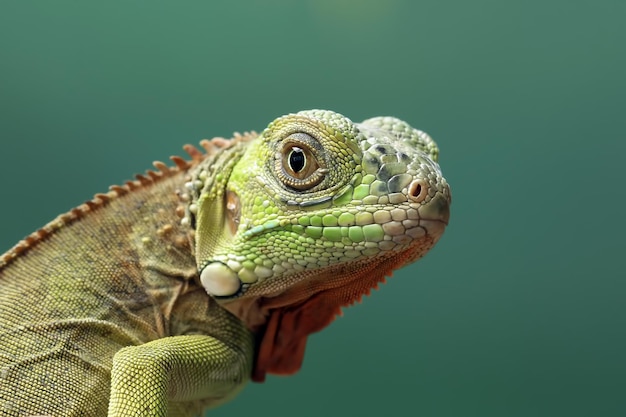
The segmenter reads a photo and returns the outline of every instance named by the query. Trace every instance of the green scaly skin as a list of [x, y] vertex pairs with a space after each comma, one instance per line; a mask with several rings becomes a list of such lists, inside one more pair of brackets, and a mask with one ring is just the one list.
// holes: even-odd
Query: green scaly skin
[[378, 117], [356, 124], [336, 112], [313, 110], [285, 116], [273, 121], [263, 133], [202, 142], [206, 154], [187, 146], [191, 161], [174, 158], [175, 168], [156, 163], [157, 170], [97, 197], [49, 223], [0, 257], [0, 416], [48, 415], [53, 416], [193, 416], [233, 398], [249, 379], [262, 381], [266, 373], [291, 374], [301, 368], [307, 336], [329, 324], [343, 306], [349, 305], [380, 283], [394, 270], [422, 257], [439, 240], [449, 219], [450, 192], [437, 163], [438, 149], [429, 136], [394, 118]]

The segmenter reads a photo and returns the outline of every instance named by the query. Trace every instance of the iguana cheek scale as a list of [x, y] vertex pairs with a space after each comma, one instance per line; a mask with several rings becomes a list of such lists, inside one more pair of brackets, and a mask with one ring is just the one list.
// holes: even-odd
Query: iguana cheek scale
[[450, 190], [437, 164], [438, 148], [428, 135], [395, 118], [379, 117], [356, 123], [333, 111], [313, 110], [276, 118], [259, 136], [254, 133], [202, 142], [204, 153], [187, 144], [191, 162], [173, 156], [174, 168], [155, 162], [156, 170], [101, 195], [55, 220], [25, 239], [0, 258], [0, 416], [33, 415], [190, 416], [231, 399], [249, 379], [262, 381], [267, 373], [292, 374], [301, 368], [308, 335], [325, 327], [346, 307], [367, 294], [395, 270], [423, 256], [438, 240], [449, 220]]

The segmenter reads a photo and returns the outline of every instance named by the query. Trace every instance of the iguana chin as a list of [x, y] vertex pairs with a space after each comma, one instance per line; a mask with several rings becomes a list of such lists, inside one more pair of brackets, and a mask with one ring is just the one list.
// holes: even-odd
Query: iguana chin
[[327, 326], [343, 307], [356, 301], [397, 269], [423, 256], [439, 240], [449, 219], [450, 190], [437, 165], [438, 148], [428, 135], [393, 117], [376, 117], [357, 124], [332, 111], [312, 110], [277, 118], [259, 135], [252, 133], [200, 142], [205, 152], [186, 145], [191, 160], [173, 157], [174, 167], [155, 162], [156, 169], [93, 199], [60, 216], [19, 243], [0, 258], [0, 416], [191, 416], [231, 399], [249, 379], [262, 382], [266, 373], [291, 374], [301, 368], [307, 336]]

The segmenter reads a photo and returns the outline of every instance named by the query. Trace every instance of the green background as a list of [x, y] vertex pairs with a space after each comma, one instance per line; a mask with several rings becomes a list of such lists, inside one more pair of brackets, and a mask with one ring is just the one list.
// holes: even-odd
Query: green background
[[626, 416], [626, 360], [624, 170], [626, 115], [626, 1], [366, 0], [277, 1], [0, 1], [0, 252], [57, 215], [172, 154], [180, 154], [182, 144], [213, 136], [228, 136], [234, 130], [260, 130], [278, 115], [308, 108], [334, 109], [357, 121], [376, 115], [395, 115], [432, 134], [441, 147], [441, 166], [453, 189], [452, 219], [443, 241], [423, 260], [404, 270], [321, 333], [310, 338], [303, 370], [291, 378], [272, 377], [264, 384], [251, 384], [239, 398], [210, 415], [307, 416]]

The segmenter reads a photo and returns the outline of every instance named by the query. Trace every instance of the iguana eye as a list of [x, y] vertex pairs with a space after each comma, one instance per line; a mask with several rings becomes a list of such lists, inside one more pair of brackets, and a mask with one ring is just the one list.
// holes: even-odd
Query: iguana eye
[[288, 137], [282, 144], [282, 148], [279, 155], [277, 155], [277, 173], [280, 179], [286, 186], [301, 191], [309, 189], [320, 183], [328, 170], [321, 166], [317, 156], [320, 150], [320, 146], [318, 142], [309, 135], [302, 133], [296, 133]]

